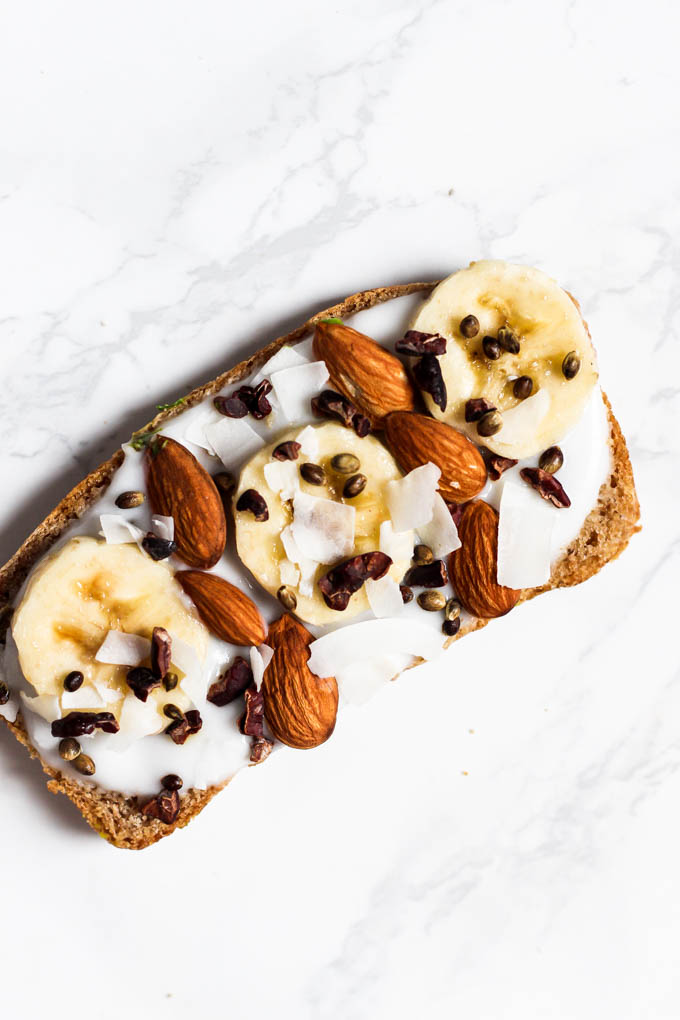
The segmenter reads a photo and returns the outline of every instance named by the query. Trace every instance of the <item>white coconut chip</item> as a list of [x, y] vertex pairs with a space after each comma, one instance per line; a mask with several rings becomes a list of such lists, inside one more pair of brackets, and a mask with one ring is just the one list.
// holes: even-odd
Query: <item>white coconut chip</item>
[[154, 515], [151, 517], [152, 529], [156, 536], [171, 543], [174, 539], [174, 519], [172, 516]]
[[401, 479], [388, 482], [385, 489], [387, 504], [395, 531], [402, 532], [422, 526], [432, 519], [434, 507], [434, 500], [440, 475], [440, 469], [430, 462], [413, 470]]
[[549, 393], [544, 389], [539, 389], [538, 391], [512, 408], [502, 413], [503, 424], [497, 435], [498, 439], [504, 444], [522, 443], [527, 436], [537, 431], [540, 424], [550, 409], [551, 401]]
[[368, 620], [346, 626], [322, 636], [310, 644], [309, 669], [319, 676], [331, 676], [359, 661], [398, 653], [421, 657], [427, 660], [436, 658], [444, 648], [441, 634], [429, 625], [405, 618]]
[[365, 703], [371, 698], [387, 683], [413, 663], [413, 656], [408, 654], [389, 654], [371, 659], [358, 662], [339, 671], [337, 677], [338, 686], [343, 702], [359, 706]]
[[394, 562], [409, 561], [413, 554], [414, 542], [412, 530], [401, 532], [395, 532], [391, 519], [381, 522], [379, 533], [379, 550], [388, 555]]
[[142, 661], [150, 655], [151, 644], [150, 639], [116, 630], [109, 630], [106, 637], [100, 646], [95, 656], [96, 661], [109, 664], [134, 667], [139, 665]]
[[270, 379], [282, 411], [287, 420], [291, 422], [301, 421], [309, 416], [311, 400], [322, 390], [329, 377], [328, 370], [324, 361], [319, 361], [295, 366], [272, 373]]
[[206, 438], [227, 470], [234, 472], [244, 462], [252, 457], [264, 444], [264, 439], [249, 425], [245, 419], [234, 419], [222, 416], [217, 423], [207, 425], [204, 430]]
[[33, 697], [29, 696], [22, 691], [20, 695], [22, 702], [27, 709], [40, 717], [49, 723], [61, 717], [61, 709], [58, 696], [48, 695], [41, 695]]
[[273, 461], [264, 465], [263, 471], [265, 479], [270, 489], [279, 495], [282, 500], [291, 500], [300, 487], [298, 466], [295, 461]]
[[83, 684], [79, 689], [73, 692], [64, 691], [61, 696], [61, 708], [63, 712], [78, 710], [99, 709], [103, 708], [105, 704], [104, 700], [96, 688], [88, 684]]
[[294, 587], [298, 585], [300, 578], [300, 571], [289, 559], [283, 559], [279, 566], [280, 580], [282, 585]]
[[327, 499], [311, 496], [300, 491], [295, 496], [293, 502], [293, 521], [291, 526], [293, 538], [303, 556], [320, 563], [329, 563], [351, 553], [354, 545], [356, 511], [354, 507]]
[[94, 686], [105, 704], [111, 704], [120, 700], [123, 695], [119, 689], [110, 687], [106, 682], [94, 680]]
[[509, 477], [504, 480], [499, 507], [497, 573], [498, 583], [516, 589], [533, 587], [546, 583], [551, 577], [551, 542], [553, 530], [559, 510], [545, 501], [519, 478]]
[[145, 702], [140, 701], [135, 695], [130, 694], [125, 697], [119, 720], [119, 731], [107, 747], [119, 753], [126, 751], [134, 741], [162, 732], [167, 723], [167, 719], [159, 712], [157, 702], [152, 698]]
[[308, 363], [309, 359], [301, 354], [296, 349], [287, 345], [279, 350], [276, 354], [272, 356], [252, 378], [250, 385], [256, 386], [265, 378], [269, 379], [272, 373], [306, 364]]
[[120, 514], [102, 514], [100, 517], [101, 534], [105, 539], [108, 544], [113, 544], [140, 543], [144, 537], [145, 533], [139, 528], [130, 522]]
[[402, 612], [404, 605], [399, 585], [388, 574], [378, 580], [368, 579], [365, 583], [366, 594], [372, 611], [376, 617], [381, 618], [395, 617]]
[[256, 647], [252, 646], [250, 650], [250, 663], [254, 682], [257, 690], [260, 690], [265, 671], [274, 655], [274, 649], [265, 644]]
[[301, 448], [300, 453], [310, 461], [315, 462], [319, 455], [319, 445], [318, 434], [316, 430], [313, 426], [307, 426], [295, 437], [295, 441], [299, 443]]
[[432, 519], [427, 524], [419, 526], [419, 534], [421, 541], [429, 547], [436, 559], [441, 559], [453, 551], [461, 547], [457, 529], [450, 512], [443, 498], [437, 493], [434, 500]]
[[181, 416], [186, 415], [189, 420], [182, 435], [182, 439], [204, 450], [213, 456], [217, 455], [215, 449], [209, 441], [206, 434], [206, 427], [221, 423], [223, 416], [214, 409], [200, 413], [197, 409], [192, 409]]
[[288, 525], [281, 533], [281, 539], [287, 558], [299, 567], [301, 578], [299, 584], [299, 592], [306, 597], [311, 597], [313, 593], [313, 581], [316, 570], [319, 565], [317, 561], [305, 556], [298, 546], [293, 534], [292, 526]]

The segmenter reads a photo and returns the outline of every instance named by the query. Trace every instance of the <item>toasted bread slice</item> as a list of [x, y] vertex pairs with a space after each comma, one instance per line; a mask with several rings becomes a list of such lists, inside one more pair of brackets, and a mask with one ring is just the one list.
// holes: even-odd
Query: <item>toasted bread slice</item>
[[[598, 501], [589, 514], [579, 534], [553, 569], [550, 582], [542, 587], [523, 591], [521, 601], [551, 589], [578, 584], [595, 574], [606, 563], [619, 555], [638, 528], [639, 508], [629, 456], [622, 432], [605, 396], [609, 419], [612, 472], [600, 489]], [[4, 721], [17, 739], [27, 747], [31, 755], [40, 759], [44, 771], [50, 778], [48, 785], [51, 792], [65, 794], [76, 806], [93, 829], [118, 848], [140, 849], [153, 844], [179, 827], [187, 825], [228, 782], [203, 790], [190, 789], [182, 799], [179, 817], [170, 825], [144, 815], [136, 798], [88, 786], [66, 776], [46, 763], [31, 744], [20, 713], [14, 723]], [[57, 540], [72, 520], [82, 515], [108, 486], [124, 458], [123, 452], [118, 450], [70, 491], [0, 570], [0, 610], [11, 603], [30, 570]], [[416, 293], [428, 294], [439, 281], [376, 288], [358, 293], [319, 313], [238, 365], [190, 393], [180, 407], [169, 408], [156, 415], [141, 431], [159, 428], [176, 415], [256, 371], [284, 345], [294, 344], [309, 335], [318, 319], [333, 316], [344, 318], [392, 299]], [[489, 621], [475, 620], [460, 631], [452, 641], [485, 625]]]

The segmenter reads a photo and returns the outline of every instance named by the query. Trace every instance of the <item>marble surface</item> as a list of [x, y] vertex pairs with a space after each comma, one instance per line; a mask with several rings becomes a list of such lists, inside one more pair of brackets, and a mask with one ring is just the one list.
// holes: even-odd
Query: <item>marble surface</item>
[[6, 732], [0, 733], [3, 1015], [116, 1017], [267, 1016], [356, 1019], [429, 1017], [657, 1020], [679, 1016], [680, 767], [676, 576], [680, 554], [678, 263], [678, 6], [659, 0], [640, 5], [573, 0], [472, 3], [384, 0], [230, 6], [209, 1], [57, 5], [33, 1], [14, 9], [0, 40], [0, 84], [5, 97], [0, 168], [1, 562], [62, 495], [161, 403], [172, 399], [329, 302], [366, 286], [436, 277], [483, 255], [526, 261], [548, 270], [580, 298], [599, 352], [602, 378], [630, 442], [645, 527], [624, 555], [583, 587], [543, 597], [457, 645], [436, 668], [421, 668], [345, 718], [332, 742], [313, 752], [285, 754], [240, 778], [187, 829], [140, 855], [116, 851], [92, 835], [69, 804], [48, 794], [38, 768]]

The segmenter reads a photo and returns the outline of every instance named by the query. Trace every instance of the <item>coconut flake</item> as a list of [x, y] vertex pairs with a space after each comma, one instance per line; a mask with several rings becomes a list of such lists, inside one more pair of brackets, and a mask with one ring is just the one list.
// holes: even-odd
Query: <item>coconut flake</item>
[[254, 682], [257, 689], [260, 690], [265, 670], [273, 658], [274, 649], [265, 644], [256, 647], [252, 646], [250, 650], [250, 663]]
[[311, 400], [322, 390], [329, 377], [328, 370], [324, 361], [318, 361], [284, 369], [271, 374], [270, 379], [284, 416], [291, 422], [300, 421], [309, 416]]
[[49, 723], [61, 717], [61, 709], [58, 696], [42, 695], [33, 697], [29, 696], [22, 691], [20, 694], [21, 699], [25, 707], [31, 712], [39, 716]]
[[100, 519], [101, 533], [108, 544], [113, 544], [138, 543], [144, 538], [144, 532], [139, 528], [130, 522], [123, 516], [119, 514], [101, 514]]
[[312, 426], [307, 426], [296, 436], [296, 440], [300, 445], [300, 453], [314, 463], [319, 455], [319, 442], [317, 430]]
[[344, 702], [360, 706], [369, 700], [388, 682], [413, 663], [413, 656], [408, 654], [389, 654], [371, 659], [358, 662], [339, 671], [336, 678], [338, 683], [339, 691]]
[[437, 493], [434, 500], [432, 519], [427, 524], [419, 526], [419, 534], [422, 542], [428, 545], [436, 559], [441, 559], [453, 551], [461, 547], [457, 529], [450, 512], [443, 498]]
[[551, 542], [553, 529], [559, 511], [547, 503], [528, 486], [516, 478], [508, 477], [503, 484], [499, 509], [497, 573], [498, 583], [516, 589], [534, 587], [545, 583], [551, 578]]
[[395, 531], [402, 532], [427, 524], [433, 517], [434, 501], [441, 470], [430, 462], [424, 465], [414, 469], [401, 479], [388, 482], [386, 486], [386, 500]]
[[300, 571], [290, 560], [286, 559], [281, 561], [279, 568], [281, 584], [296, 587], [300, 579]]
[[292, 532], [294, 539], [303, 556], [321, 563], [328, 563], [350, 554], [353, 550], [356, 512], [354, 507], [323, 498], [311, 496], [300, 491], [294, 496]]
[[134, 741], [161, 732], [167, 723], [165, 717], [160, 714], [157, 703], [153, 698], [144, 703], [139, 700], [135, 695], [130, 694], [125, 697], [122, 708], [119, 721], [120, 729], [110, 745], [111, 749], [117, 752], [125, 752]]
[[250, 385], [255, 386], [265, 378], [270, 378], [272, 373], [303, 365], [308, 363], [309, 359], [303, 356], [294, 348], [287, 345], [281, 348], [276, 354], [272, 356], [252, 378]]
[[234, 419], [222, 416], [217, 423], [207, 425], [204, 430], [207, 439], [227, 470], [234, 471], [245, 461], [253, 455], [264, 445], [264, 441], [245, 419]]
[[171, 516], [153, 515], [151, 519], [152, 527], [153, 532], [160, 538], [170, 542], [174, 541], [174, 518]]
[[440, 633], [427, 624], [405, 618], [368, 620], [346, 626], [322, 636], [310, 644], [309, 669], [319, 676], [336, 676], [339, 671], [360, 661], [397, 653], [417, 656], [427, 660], [436, 658], [442, 651], [443, 641]]
[[209, 441], [205, 431], [208, 426], [220, 424], [222, 417], [214, 408], [207, 412], [199, 413], [185, 412], [189, 419], [182, 436], [183, 440], [201, 448], [213, 456], [217, 455], [215, 450]]
[[319, 565], [317, 561], [306, 557], [298, 546], [292, 531], [292, 526], [288, 525], [281, 533], [281, 538], [287, 558], [299, 567], [301, 578], [299, 585], [299, 592], [306, 597], [311, 597], [313, 593], [313, 581], [316, 570]]
[[409, 561], [413, 554], [414, 543], [412, 531], [395, 532], [391, 519], [381, 522], [379, 533], [379, 550], [387, 554], [394, 562]]
[[284, 500], [292, 499], [300, 487], [298, 467], [296, 461], [272, 461], [264, 466], [264, 476], [268, 486]]
[[12, 696], [4, 705], [0, 705], [0, 716], [13, 724], [16, 720], [18, 712], [18, 704], [16, 698]]
[[88, 684], [83, 684], [79, 689], [73, 692], [64, 691], [61, 696], [61, 706], [62, 712], [77, 710], [99, 709], [104, 707], [104, 700], [96, 688]]
[[387, 574], [378, 580], [368, 579], [365, 583], [366, 592], [371, 609], [375, 616], [379, 618], [395, 617], [403, 610], [404, 605], [399, 585]]
[[110, 630], [94, 657], [96, 661], [109, 664], [134, 667], [140, 664], [150, 654], [151, 644], [148, 638], [115, 630]]
[[105, 704], [111, 704], [120, 700], [123, 696], [122, 692], [119, 689], [110, 687], [107, 682], [94, 680], [94, 686]]
[[536, 393], [522, 401], [512, 408], [503, 412], [502, 416], [503, 422], [502, 427], [497, 434], [498, 440], [505, 444], [523, 443], [527, 436], [537, 431], [540, 424], [550, 409], [551, 399], [547, 390], [539, 389]]

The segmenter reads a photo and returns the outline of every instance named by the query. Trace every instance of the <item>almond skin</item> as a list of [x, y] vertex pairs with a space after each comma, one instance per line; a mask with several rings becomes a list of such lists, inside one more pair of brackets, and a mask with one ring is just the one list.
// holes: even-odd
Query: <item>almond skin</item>
[[466, 502], [479, 494], [487, 481], [487, 471], [482, 455], [474, 444], [462, 433], [447, 424], [425, 415], [398, 411], [390, 414], [385, 421], [385, 438], [400, 467], [406, 473], [428, 462], [434, 463], [441, 471], [439, 490], [444, 499], [458, 503]]
[[338, 688], [335, 678], [320, 678], [311, 672], [307, 664], [310, 654], [308, 647], [314, 637], [292, 616], [286, 613], [271, 626], [267, 642], [274, 650], [274, 656], [265, 671], [262, 685], [266, 721], [275, 737], [289, 746], [301, 749], [316, 747], [327, 740], [334, 730], [338, 706]]
[[223, 641], [240, 646], [258, 645], [264, 642], [267, 633], [265, 624], [254, 602], [236, 587], [217, 575], [193, 570], [177, 571], [175, 578], [193, 601], [202, 620], [211, 632]]
[[401, 361], [370, 338], [341, 323], [318, 322], [316, 326], [313, 347], [315, 356], [326, 363], [330, 376], [330, 385], [345, 396], [369, 419], [373, 430], [381, 430], [384, 426], [384, 417], [394, 410], [412, 410], [415, 405], [416, 393]]
[[498, 515], [492, 507], [481, 499], [466, 506], [458, 527], [458, 532], [462, 545], [449, 556], [449, 575], [459, 600], [468, 612], [479, 618], [488, 619], [504, 615], [514, 607], [520, 595], [520, 591], [499, 585], [497, 581], [497, 551]]
[[222, 500], [212, 479], [189, 450], [176, 441], [163, 436], [156, 436], [148, 446], [145, 455], [148, 494], [153, 513], [174, 517], [175, 539], [178, 556], [191, 567], [206, 569], [215, 565], [224, 551], [226, 540], [226, 520]]

